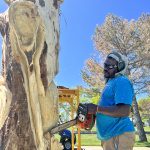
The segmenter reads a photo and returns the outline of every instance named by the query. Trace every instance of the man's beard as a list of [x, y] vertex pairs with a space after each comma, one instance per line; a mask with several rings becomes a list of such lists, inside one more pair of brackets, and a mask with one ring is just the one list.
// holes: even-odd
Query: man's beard
[[109, 79], [110, 78], [114, 78], [115, 76], [115, 71], [110, 74], [109, 71], [105, 70], [104, 73], [104, 78]]

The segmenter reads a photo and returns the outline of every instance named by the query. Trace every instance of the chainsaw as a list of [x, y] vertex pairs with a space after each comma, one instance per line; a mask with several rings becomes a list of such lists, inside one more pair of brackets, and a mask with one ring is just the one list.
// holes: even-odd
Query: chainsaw
[[57, 126], [51, 129], [50, 132], [52, 134], [58, 133], [59, 132], [72, 126], [77, 125], [81, 127], [81, 129], [90, 130], [91, 130], [95, 123], [96, 116], [93, 114], [88, 114], [88, 108], [86, 104], [82, 104], [80, 103], [77, 110], [77, 114], [76, 118], [67, 122], [60, 124]]

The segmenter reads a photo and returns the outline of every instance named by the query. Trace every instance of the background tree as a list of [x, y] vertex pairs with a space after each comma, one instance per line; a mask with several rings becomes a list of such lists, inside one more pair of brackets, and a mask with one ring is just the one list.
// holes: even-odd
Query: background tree
[[134, 86], [135, 92], [135, 96], [133, 102], [133, 111], [139, 136], [140, 141], [147, 141], [147, 139], [144, 131], [142, 122], [138, 109], [136, 98], [137, 95], [142, 93], [149, 92], [150, 78], [150, 72], [148, 71], [150, 66], [150, 62], [149, 43], [146, 41], [149, 41], [150, 37], [150, 29], [149, 31], [150, 25], [150, 16], [149, 14], [145, 14], [141, 16], [138, 20], [138, 21], [133, 20], [129, 21], [120, 17], [114, 16], [116, 15], [109, 14], [106, 18], [104, 23], [102, 25], [98, 25], [96, 28], [93, 38], [94, 44], [96, 51], [96, 52], [93, 57], [89, 58], [86, 62], [85, 66], [82, 71], [82, 75], [84, 80], [88, 85], [92, 87], [96, 87], [102, 89], [101, 86], [104, 85], [103, 70], [103, 66], [102, 66], [104, 59], [108, 53], [112, 50], [115, 50], [123, 54], [128, 57], [129, 63], [129, 68], [126, 73], [130, 79]]
[[140, 112], [143, 117], [145, 117], [143, 116], [147, 117], [147, 119], [150, 119], [150, 98], [143, 98], [145, 99], [140, 99], [138, 102]]
[[98, 89], [96, 88], [91, 88], [79, 87], [80, 93], [80, 102], [83, 103], [92, 103], [97, 104], [99, 100], [100, 96], [100, 93]]

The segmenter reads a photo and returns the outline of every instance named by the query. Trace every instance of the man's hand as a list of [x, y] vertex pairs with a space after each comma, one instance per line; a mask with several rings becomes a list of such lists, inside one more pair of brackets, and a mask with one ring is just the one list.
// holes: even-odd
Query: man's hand
[[87, 105], [88, 109], [88, 114], [96, 114], [97, 110], [97, 105], [90, 103], [85, 104]]

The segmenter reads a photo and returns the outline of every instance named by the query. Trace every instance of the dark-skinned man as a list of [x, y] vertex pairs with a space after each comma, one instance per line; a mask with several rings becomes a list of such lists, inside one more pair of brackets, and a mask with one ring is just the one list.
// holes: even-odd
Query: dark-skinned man
[[127, 68], [127, 61], [126, 57], [121, 54], [117, 52], [111, 52], [107, 57], [104, 63], [104, 76], [106, 80], [106, 82], [105, 86], [101, 95], [101, 98], [98, 104], [99, 105], [91, 104], [87, 104], [88, 106], [88, 112], [91, 114], [96, 114], [96, 118], [97, 136], [101, 141], [103, 149], [106, 150], [132, 150], [134, 145], [135, 140], [134, 127], [132, 122], [130, 121], [129, 116], [132, 103], [132, 101], [134, 94], [133, 88], [131, 83], [128, 78], [124, 75], [124, 73]]

